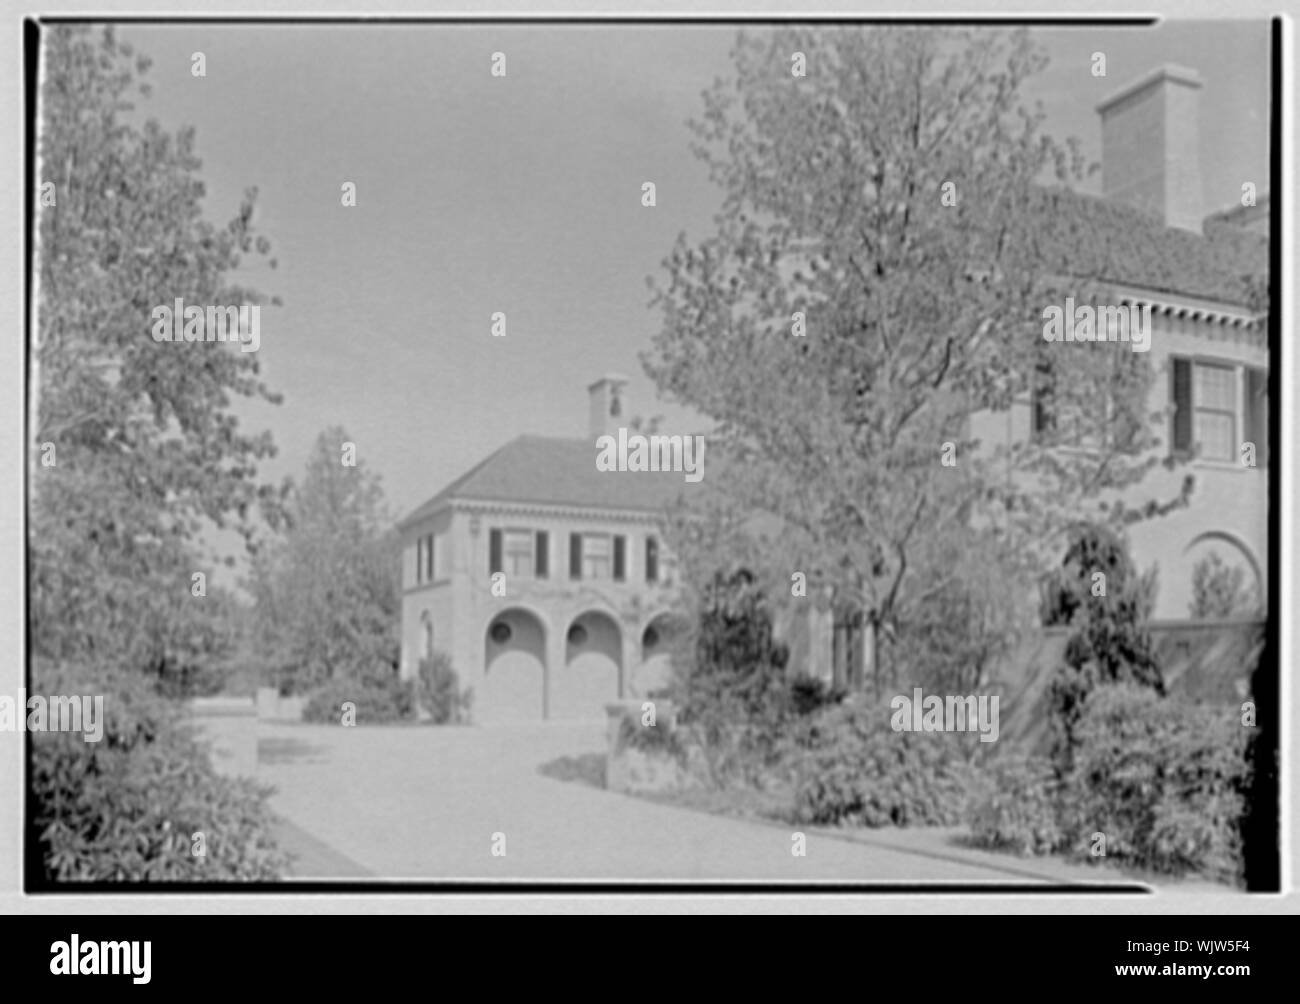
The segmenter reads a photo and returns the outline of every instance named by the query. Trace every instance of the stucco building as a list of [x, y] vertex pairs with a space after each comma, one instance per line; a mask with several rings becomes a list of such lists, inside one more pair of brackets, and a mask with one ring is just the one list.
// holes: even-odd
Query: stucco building
[[436, 648], [450, 655], [464, 685], [474, 688], [474, 717], [479, 722], [597, 717], [609, 700], [646, 694], [663, 685], [667, 668], [668, 620], [675, 565], [664, 547], [657, 520], [687, 485], [681, 472], [610, 472], [597, 470], [595, 438], [628, 425], [620, 396], [627, 379], [609, 374], [589, 386], [589, 437], [568, 439], [521, 436], [501, 448], [402, 521], [402, 673], [406, 678], [417, 672], [420, 659]]
[[[1242, 571], [1266, 603], [1268, 538], [1268, 334], [1250, 285], [1268, 275], [1268, 197], [1264, 179], [1241, 179], [1261, 189], [1254, 203], [1206, 215], [1198, 159], [1200, 80], [1193, 71], [1171, 66], [1157, 69], [1102, 101], [1103, 195], [1041, 189], [1034, 236], [1048, 271], [1068, 286], [1072, 277], [1085, 277], [1100, 303], [1151, 308], [1150, 362], [1157, 376], [1147, 410], [1157, 418], [1163, 453], [1197, 453], [1188, 464], [1153, 470], [1133, 491], [1140, 499], [1173, 497], [1189, 472], [1196, 484], [1189, 507], [1141, 523], [1131, 533], [1132, 552], [1140, 567], [1160, 566], [1156, 618], [1187, 618], [1195, 564], [1212, 551]], [[494, 453], [403, 521], [402, 673], [414, 675], [421, 657], [436, 647], [450, 654], [463, 682], [475, 689], [475, 717], [481, 721], [598, 716], [609, 699], [642, 696], [663, 683], [673, 569], [657, 524], [661, 513], [685, 488], [681, 473], [615, 474], [596, 470], [594, 438], [626, 424], [620, 398], [625, 379], [610, 375], [590, 385], [589, 438], [520, 437]], [[804, 615], [778, 626], [791, 645], [793, 669], [847, 683], [870, 674], [860, 624], [841, 624], [810, 604]], [[1044, 400], [1026, 394], [1007, 411], [971, 414], [969, 433], [990, 447], [1039, 435], [1052, 416]], [[1056, 379], [1069, 380], [1070, 352], [1130, 352], [1129, 345], [1059, 345]], [[1255, 466], [1243, 462], [1242, 444], [1254, 444]]]
[[[1268, 331], [1250, 284], [1266, 285], [1269, 267], [1267, 178], [1241, 178], [1244, 196], [1259, 190], [1253, 202], [1208, 215], [1204, 209], [1200, 171], [1199, 99], [1203, 84], [1194, 70], [1164, 65], [1119, 90], [1100, 103], [1103, 197], [1055, 192], [1036, 237], [1049, 269], [1068, 287], [1070, 277], [1087, 276], [1101, 304], [1151, 306], [1150, 364], [1156, 375], [1146, 412], [1157, 416], [1160, 456], [1197, 454], [1188, 464], [1153, 469], [1132, 491], [1130, 502], [1174, 496], [1189, 473], [1196, 482], [1189, 507], [1136, 524], [1129, 533], [1134, 560], [1143, 568], [1159, 565], [1156, 619], [1187, 618], [1192, 594], [1193, 567], [1211, 551], [1242, 571], [1263, 605], [1268, 590]], [[1036, 436], [1051, 416], [1043, 402], [1026, 395], [1006, 413], [972, 415], [972, 433], [991, 445]], [[1072, 353], [1130, 353], [1124, 343], [1064, 344], [1052, 345], [1056, 379], [1068, 380]], [[1242, 458], [1246, 442], [1254, 446], [1254, 466]]]

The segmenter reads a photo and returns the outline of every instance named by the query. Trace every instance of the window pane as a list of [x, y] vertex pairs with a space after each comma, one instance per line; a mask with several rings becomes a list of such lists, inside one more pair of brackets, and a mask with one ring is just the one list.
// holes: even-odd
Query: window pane
[[1202, 452], [1202, 456], [1209, 459], [1233, 460], [1236, 452], [1234, 440], [1234, 421], [1231, 415], [1198, 411], [1195, 420], [1196, 437]]
[[505, 534], [504, 548], [505, 552], [507, 574], [511, 576], [533, 577], [533, 550], [534, 538], [531, 531], [523, 530], [508, 530]]
[[1228, 411], [1234, 411], [1236, 404], [1236, 374], [1234, 369], [1228, 367], [1200, 365], [1195, 366], [1193, 399], [1196, 407]]
[[611, 573], [611, 538], [606, 535], [594, 534], [596, 535], [584, 535], [582, 539], [582, 566], [584, 578], [609, 578]]

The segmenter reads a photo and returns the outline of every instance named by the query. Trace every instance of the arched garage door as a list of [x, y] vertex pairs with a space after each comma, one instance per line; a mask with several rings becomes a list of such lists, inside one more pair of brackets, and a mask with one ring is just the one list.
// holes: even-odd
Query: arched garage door
[[505, 722], [536, 722], [542, 720], [545, 679], [546, 634], [544, 626], [537, 617], [528, 611], [516, 608], [501, 612], [491, 621], [486, 631], [485, 673], [481, 686], [474, 696], [473, 714], [476, 721], [486, 724]]
[[559, 719], [594, 719], [603, 717], [606, 703], [617, 700], [620, 695], [620, 678], [622, 670], [622, 637], [618, 624], [607, 614], [597, 611], [589, 611], [576, 617], [567, 630], [565, 665], [552, 674], [551, 717]]

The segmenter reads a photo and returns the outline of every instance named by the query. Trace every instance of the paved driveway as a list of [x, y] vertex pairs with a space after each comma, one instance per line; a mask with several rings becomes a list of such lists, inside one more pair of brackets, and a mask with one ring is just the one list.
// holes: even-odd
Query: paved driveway
[[[1022, 862], [985, 854], [975, 861], [896, 846], [905, 833], [893, 835], [895, 846], [862, 844], [809, 832], [806, 858], [791, 855], [791, 830], [665, 806], [540, 774], [538, 768], [565, 758], [604, 753], [603, 722], [487, 727], [345, 727], [329, 725], [260, 725], [258, 775], [278, 788], [272, 804], [290, 823], [380, 878], [420, 880], [455, 879], [903, 881], [1043, 881], [1050, 876], [1025, 870]], [[506, 855], [495, 858], [490, 851], [494, 833], [504, 834]]]

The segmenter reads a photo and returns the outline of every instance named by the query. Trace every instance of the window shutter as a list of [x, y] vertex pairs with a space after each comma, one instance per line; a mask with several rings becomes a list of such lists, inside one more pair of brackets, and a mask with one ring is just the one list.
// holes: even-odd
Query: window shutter
[[569, 561], [569, 574], [571, 579], [578, 580], [582, 578], [582, 539], [580, 534], [570, 534]]
[[625, 580], [626, 551], [625, 553], [626, 538], [621, 535], [614, 535], [613, 540], [613, 579], [620, 582]]
[[1174, 452], [1184, 453], [1192, 451], [1193, 419], [1192, 386], [1192, 363], [1190, 359], [1173, 358], [1171, 370], [1171, 398], [1174, 405], [1172, 447]]
[[1037, 380], [1032, 392], [1031, 433], [1036, 438], [1055, 428], [1055, 416], [1052, 409], [1052, 392], [1054, 381], [1053, 371], [1049, 363], [1041, 361], [1036, 366]]
[[543, 579], [549, 578], [549, 534], [545, 531], [537, 531], [535, 538], [534, 573], [536, 578]]
[[493, 574], [502, 571], [502, 531], [496, 528], [492, 528], [489, 535], [489, 573]]
[[645, 551], [645, 576], [647, 582], [658, 582], [658, 543], [656, 538], [652, 536], [647, 536]]
[[1257, 467], [1266, 468], [1268, 463], [1268, 375], [1266, 370], [1255, 368], [1247, 368], [1246, 373], [1247, 378], [1245, 412], [1245, 440], [1255, 444], [1255, 458]]

